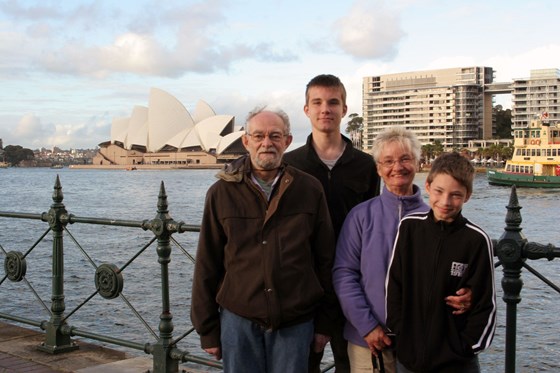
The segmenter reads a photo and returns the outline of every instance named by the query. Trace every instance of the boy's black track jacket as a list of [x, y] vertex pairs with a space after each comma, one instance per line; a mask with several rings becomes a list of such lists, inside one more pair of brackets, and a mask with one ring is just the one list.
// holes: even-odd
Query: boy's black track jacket
[[[496, 321], [496, 307], [492, 242], [484, 231], [459, 214], [453, 223], [434, 222], [433, 212], [415, 213], [401, 219], [387, 280], [387, 326], [396, 333], [397, 357], [402, 364], [412, 371], [445, 371], [445, 366], [472, 359], [476, 354], [489, 346], [493, 338]], [[464, 287], [472, 289], [472, 305], [470, 310], [461, 315], [452, 315], [453, 309], [445, 304], [444, 298]]]

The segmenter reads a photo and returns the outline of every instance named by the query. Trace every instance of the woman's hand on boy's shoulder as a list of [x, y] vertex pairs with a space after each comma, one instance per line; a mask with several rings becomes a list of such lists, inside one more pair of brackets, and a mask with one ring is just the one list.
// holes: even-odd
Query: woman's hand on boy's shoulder
[[453, 314], [458, 315], [464, 314], [472, 308], [472, 290], [469, 288], [462, 288], [457, 291], [455, 296], [449, 296], [445, 298], [446, 304], [454, 309]]

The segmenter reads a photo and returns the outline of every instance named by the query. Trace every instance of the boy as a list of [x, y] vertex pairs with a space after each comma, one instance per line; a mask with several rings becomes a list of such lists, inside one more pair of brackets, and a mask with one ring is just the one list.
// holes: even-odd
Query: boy
[[[436, 372], [471, 373], [480, 372], [477, 354], [489, 346], [494, 334], [496, 322], [496, 306], [493, 268], [493, 253], [491, 240], [483, 230], [462, 216], [462, 206], [471, 196], [475, 169], [468, 160], [457, 153], [446, 153], [437, 158], [432, 165], [425, 184], [431, 211], [411, 214], [401, 220], [387, 279], [387, 327], [396, 334], [397, 373], [424, 372]], [[444, 298], [464, 287], [472, 288], [472, 304], [469, 310], [461, 315], [453, 315], [453, 309], [446, 304]]]

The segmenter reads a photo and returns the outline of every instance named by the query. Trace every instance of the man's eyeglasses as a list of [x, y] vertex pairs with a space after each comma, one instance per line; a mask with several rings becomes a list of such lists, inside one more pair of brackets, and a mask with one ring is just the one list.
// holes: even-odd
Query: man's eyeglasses
[[274, 133], [266, 134], [258, 133], [248, 134], [247, 132], [247, 136], [250, 136], [254, 141], [258, 143], [263, 142], [266, 137], [267, 137], [273, 142], [278, 143], [282, 141], [284, 137], [285, 137], [289, 136], [281, 133]]
[[401, 164], [403, 166], [407, 166], [411, 164], [414, 160], [412, 157], [408, 156], [404, 156], [397, 160], [391, 159], [377, 162], [383, 167], [388, 169], [393, 167], [397, 162]]

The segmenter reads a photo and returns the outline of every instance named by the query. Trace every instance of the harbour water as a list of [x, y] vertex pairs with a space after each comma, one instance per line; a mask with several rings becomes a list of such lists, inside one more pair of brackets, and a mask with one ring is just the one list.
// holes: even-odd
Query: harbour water
[[[38, 214], [49, 210], [56, 176], [60, 176], [65, 206], [69, 213], [82, 217], [112, 218], [122, 220], [148, 220], [155, 217], [160, 183], [164, 182], [169, 204], [169, 213], [173, 219], [191, 224], [200, 224], [205, 192], [215, 179], [216, 170], [141, 170], [131, 171], [117, 170], [27, 169], [10, 168], [0, 170], [0, 211], [21, 212]], [[556, 314], [560, 304], [560, 295], [524, 269], [522, 277], [524, 284], [518, 309], [517, 334], [517, 372], [560, 372], [560, 321]], [[97, 265], [107, 262], [122, 266], [146, 245], [153, 235], [138, 229], [96, 225], [75, 224], [67, 228]], [[120, 338], [128, 338], [140, 343], [155, 342], [154, 338], [120, 299], [106, 300], [97, 295], [68, 319], [71, 325]], [[161, 310], [159, 269], [154, 243], [123, 271], [125, 282], [123, 293], [156, 334]], [[521, 209], [523, 233], [529, 241], [560, 246], [557, 213], [560, 209], [560, 189], [517, 189]], [[503, 233], [506, 210], [511, 190], [507, 187], [488, 186], [485, 174], [477, 174], [473, 196], [464, 209], [464, 215], [484, 228], [492, 238], [498, 239]], [[66, 313], [76, 309], [94, 290], [94, 268], [70, 238], [65, 234], [65, 295]], [[170, 271], [171, 312], [173, 316], [174, 336], [180, 335], [190, 328], [189, 313], [192, 264], [174, 245]], [[23, 282], [13, 283], [7, 280], [0, 287], [0, 312], [16, 314], [36, 320], [49, 320], [49, 314]], [[5, 251], [27, 252], [48, 227], [46, 223], [34, 220], [0, 218], [0, 244]], [[27, 278], [49, 309], [50, 305], [52, 240], [49, 235], [27, 257]], [[496, 271], [499, 324], [492, 347], [480, 355], [482, 372], [504, 372], [505, 304], [501, 298], [501, 266]], [[553, 261], [541, 260], [527, 262], [555, 284], [560, 285], [560, 258]], [[173, 236], [191, 255], [195, 255], [197, 233], [186, 233]], [[182, 341], [179, 348], [205, 357], [194, 335]], [[417, 184], [423, 185], [426, 174], [417, 174]], [[0, 249], [0, 261], [4, 261], [4, 252]], [[327, 352], [326, 360], [332, 359]], [[5, 274], [0, 270], [0, 279]]]

